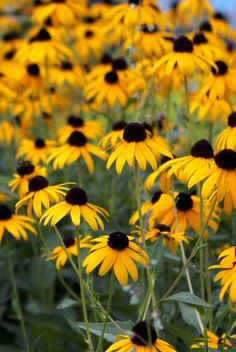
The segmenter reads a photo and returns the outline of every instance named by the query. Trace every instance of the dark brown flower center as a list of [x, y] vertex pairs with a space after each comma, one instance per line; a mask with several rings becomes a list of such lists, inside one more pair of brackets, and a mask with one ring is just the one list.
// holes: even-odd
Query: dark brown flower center
[[6, 205], [2, 203], [0, 203], [0, 221], [2, 221], [9, 220], [12, 216], [12, 212], [10, 208]]
[[46, 145], [44, 140], [40, 138], [37, 138], [34, 142], [35, 147], [38, 149], [44, 148]]
[[107, 244], [113, 249], [116, 250], [122, 250], [128, 247], [129, 245], [129, 240], [126, 234], [119, 232], [114, 232], [109, 235], [109, 236]]
[[73, 127], [82, 127], [84, 125], [84, 121], [82, 117], [77, 116], [73, 115], [70, 115], [67, 120], [68, 124], [72, 126]]
[[153, 326], [152, 325], [148, 325], [148, 323], [144, 321], [142, 321], [137, 324], [136, 324], [132, 330], [133, 334], [133, 336], [131, 339], [131, 341], [135, 344], [139, 346], [153, 346], [155, 343], [157, 338], [157, 334]]
[[117, 73], [115, 71], [111, 71], [107, 73], [106, 73], [104, 78], [106, 83], [111, 84], [111, 85], [114, 84], [118, 83], [119, 78], [118, 77]]
[[159, 201], [160, 197], [161, 197], [162, 193], [161, 191], [157, 191], [153, 196], [151, 200], [151, 203], [154, 204]]
[[67, 141], [68, 144], [72, 146], [81, 147], [87, 144], [87, 139], [86, 137], [82, 132], [78, 131], [74, 131], [74, 133], [73, 131]]
[[131, 5], [135, 5], [136, 6], [141, 4], [142, 2], [142, 0], [129, 0], [129, 4]]
[[16, 53], [16, 51], [15, 50], [11, 50], [7, 52], [6, 52], [4, 56], [4, 59], [7, 60], [12, 60], [14, 57]]
[[86, 193], [83, 189], [78, 187], [73, 187], [75, 188], [70, 189], [67, 193], [65, 198], [66, 202], [72, 205], [77, 205], [81, 206], [86, 204], [88, 199]]
[[126, 142], [139, 142], [143, 141], [147, 138], [147, 134], [145, 129], [143, 125], [139, 123], [131, 123], [127, 125], [124, 130], [123, 137]]
[[228, 118], [228, 126], [233, 127], [231, 128], [236, 127], [236, 111], [235, 111], [231, 113]]
[[108, 54], [105, 53], [102, 57], [100, 62], [102, 62], [100, 63], [106, 65], [107, 64], [111, 64], [112, 62], [112, 57]]
[[31, 192], [35, 192], [43, 189], [47, 187], [49, 184], [48, 180], [44, 177], [42, 176], [34, 176], [29, 182], [29, 191]]
[[119, 58], [117, 58], [113, 60], [112, 65], [112, 69], [115, 71], [122, 71], [127, 69], [127, 63], [125, 59], [121, 57]]
[[157, 229], [161, 232], [170, 232], [171, 228], [170, 230], [170, 227], [164, 224], [158, 224], [154, 227]]
[[233, 150], [229, 149], [225, 149], [216, 154], [214, 158], [215, 162], [219, 168], [226, 170], [235, 170], [236, 168], [236, 152]]
[[174, 40], [174, 48], [173, 46], [174, 52], [187, 53], [192, 53], [193, 51], [193, 45], [190, 39], [183, 35], [180, 36]]
[[124, 129], [127, 125], [128, 124], [124, 121], [118, 121], [114, 123], [112, 127], [112, 130], [115, 131], [120, 131]]
[[193, 44], [196, 45], [204, 44], [208, 42], [208, 41], [204, 34], [200, 33], [199, 33], [195, 34], [195, 35], [193, 39]]
[[213, 17], [215, 18], [213, 19], [217, 19], [222, 21], [227, 22], [227, 19], [225, 15], [220, 12], [216, 12]]
[[212, 24], [211, 26], [210, 22], [206, 21], [201, 24], [199, 29], [202, 31], [211, 32], [212, 32]]
[[211, 69], [212, 73], [216, 76], [222, 76], [226, 74], [227, 74], [228, 70], [228, 65], [224, 62], [220, 60], [218, 61], [215, 62], [216, 67], [217, 65], [218, 71], [213, 67]]
[[180, 192], [175, 199], [176, 205], [177, 210], [182, 211], [187, 211], [191, 209], [192, 209], [193, 205], [193, 201], [190, 195], [189, 194]]
[[61, 65], [61, 69], [65, 71], [71, 71], [73, 68], [73, 66], [71, 62], [67, 61], [63, 61]]
[[39, 42], [49, 41], [51, 40], [51, 36], [47, 30], [46, 28], [42, 28], [35, 37], [33, 37], [30, 41], [30, 42], [41, 41]]
[[8, 42], [13, 41], [17, 39], [21, 38], [21, 37], [20, 33], [14, 32], [8, 32], [10, 33], [6, 33], [5, 36], [4, 34], [2, 40]]
[[214, 157], [214, 154], [213, 149], [211, 145], [206, 139], [202, 139], [194, 144], [191, 149], [191, 155], [194, 157], [198, 158], [202, 158], [209, 159]]
[[29, 175], [34, 172], [35, 169], [34, 165], [32, 165], [30, 161], [19, 161], [18, 163], [17, 170], [17, 174], [21, 176], [22, 177], [26, 175]]
[[28, 74], [32, 76], [39, 76], [40, 72], [39, 66], [36, 64], [29, 64], [26, 69], [27, 69]]
[[94, 32], [90, 30], [87, 30], [84, 35], [86, 38], [90, 38], [94, 36]]
[[66, 238], [64, 238], [63, 241], [66, 248], [72, 247], [75, 243], [75, 242], [74, 238], [70, 237]]

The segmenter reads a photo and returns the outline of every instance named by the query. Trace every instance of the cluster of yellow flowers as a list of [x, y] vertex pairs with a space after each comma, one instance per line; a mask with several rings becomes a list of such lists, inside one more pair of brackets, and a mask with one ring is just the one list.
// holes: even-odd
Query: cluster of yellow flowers
[[[115, 4], [111, 1], [91, 2], [84, 0], [31, 1], [3, 0], [0, 5], [0, 142], [4, 149], [9, 149], [17, 163], [16, 171], [0, 196], [0, 241], [7, 231], [17, 239], [28, 239], [27, 231], [37, 235], [34, 225], [52, 226], [60, 238], [57, 224], [69, 215], [75, 230], [71, 238], [62, 239], [60, 245], [50, 250], [46, 248], [47, 260], [54, 260], [59, 271], [73, 255], [79, 257], [79, 248], [88, 248], [89, 252], [79, 268], [89, 274], [99, 266], [98, 275], [104, 277], [111, 269], [122, 286], [128, 285], [129, 275], [135, 282], [139, 278], [137, 264], [144, 268], [152, 297], [152, 306], [155, 310], [155, 285], [150, 268], [152, 257], [147, 249], [160, 240], [175, 256], [181, 251], [185, 268], [188, 272], [183, 243], [190, 247], [196, 233], [196, 246], [207, 243], [211, 234], [217, 233], [222, 214], [233, 217], [233, 210], [236, 206], [236, 33], [223, 14], [215, 12], [208, 0], [181, 0], [164, 13], [156, 0], [130, 0]], [[137, 202], [137, 209], [130, 218], [130, 225], [134, 226], [139, 220], [139, 226], [129, 236], [119, 230], [93, 238], [90, 232], [104, 229], [103, 220], [116, 215], [88, 201], [89, 189], [84, 190], [80, 178], [96, 172], [96, 162], [103, 166], [104, 175], [115, 164], [116, 173], [124, 178], [125, 163], [134, 171]], [[106, 351], [175, 352], [174, 347], [159, 338], [155, 329], [146, 321], [140, 321], [133, 329], [132, 335], [123, 335]], [[230, 246], [219, 254], [220, 264], [209, 267], [221, 270], [214, 278], [221, 283], [220, 300], [229, 292], [229, 305], [236, 303], [236, 249], [232, 238]], [[233, 346], [225, 334], [221, 339], [208, 330], [205, 335], [209, 347], [227, 349]], [[147, 194], [154, 185], [159, 191], [141, 203], [141, 175], [145, 179], [144, 187]], [[11, 198], [7, 186], [17, 199], [14, 213], [7, 203]], [[88, 233], [76, 235], [84, 223], [91, 229]], [[54, 184], [53, 177], [57, 172], [62, 183]], [[19, 18], [8, 13], [9, 7], [13, 13], [20, 13]], [[200, 348], [205, 342], [199, 342], [191, 348]], [[25, 206], [27, 215], [20, 215]], [[153, 172], [145, 174], [149, 166]], [[74, 176], [78, 171], [78, 181]]]

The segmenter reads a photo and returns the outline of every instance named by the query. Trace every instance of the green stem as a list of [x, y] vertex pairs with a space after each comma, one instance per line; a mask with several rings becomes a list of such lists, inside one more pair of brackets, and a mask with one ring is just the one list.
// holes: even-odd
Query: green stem
[[189, 95], [189, 91], [188, 80], [187, 76], [184, 76], [184, 81], [185, 99], [185, 112], [187, 119], [188, 117], [189, 125], [189, 142], [191, 146], [194, 142], [194, 137], [193, 133], [194, 129], [194, 123], [193, 116], [192, 118], [190, 112]]
[[16, 277], [15, 277], [13, 264], [11, 255], [9, 242], [7, 237], [6, 236], [7, 249], [8, 269], [11, 283], [16, 304], [17, 318], [20, 320], [20, 324], [22, 332], [26, 352], [31, 352], [27, 333], [25, 324], [22, 310], [19, 297], [16, 281]]
[[209, 265], [209, 246], [207, 242], [206, 245], [204, 249], [204, 253], [206, 269], [206, 281], [207, 299], [208, 303], [211, 307], [209, 308], [208, 313], [209, 328], [212, 332], [213, 326], [213, 302], [212, 293], [211, 280], [210, 273], [208, 269]]
[[79, 277], [80, 289], [82, 305], [84, 319], [86, 327], [87, 339], [88, 339], [89, 351], [92, 352], [94, 351], [94, 349], [91, 335], [90, 330], [88, 315], [87, 310], [86, 299], [84, 289], [84, 285], [83, 276], [81, 259], [80, 252], [80, 244], [79, 231], [77, 231], [76, 236], [78, 252], [77, 259], [78, 269]]
[[[143, 248], [146, 253], [147, 253], [147, 249], [145, 237], [143, 221], [141, 207], [141, 195], [140, 180], [140, 176], [138, 164], [136, 160], [135, 161], [135, 179], [136, 193], [136, 197], [138, 210], [140, 227], [141, 231]], [[151, 273], [150, 272], [147, 267], [146, 272], [151, 295], [153, 308], [154, 310], [157, 306], [157, 304], [154, 289], [154, 284], [152, 281]]]
[[199, 236], [196, 242], [190, 255], [183, 266], [175, 280], [171, 286], [161, 298], [159, 301], [160, 302], [164, 301], [171, 293], [177, 285], [180, 280], [188, 267], [190, 263], [197, 253], [199, 249], [199, 246], [206, 230], [209, 222], [210, 220], [216, 204], [216, 197], [215, 197], [212, 203], [211, 208], [205, 223], [204, 224], [202, 231]]
[[[84, 287], [86, 290], [86, 295], [87, 293], [91, 301], [98, 309], [98, 311], [102, 319], [106, 316], [106, 312], [102, 305], [99, 301], [98, 302], [92, 293], [91, 295], [91, 291], [90, 288], [87, 283], [83, 280]], [[61, 245], [67, 254], [68, 259], [74, 271], [78, 278], [79, 280], [79, 272], [74, 262], [71, 257], [70, 253], [68, 251], [58, 230], [56, 226], [54, 226], [55, 233]], [[122, 334], [126, 334], [126, 333], [116, 322], [109, 314], [109, 319], [113, 324]]]
[[59, 271], [57, 271], [57, 275], [59, 279], [59, 280], [66, 290], [74, 299], [80, 303], [81, 302], [80, 298], [71, 288], [66, 282], [62, 276]]
[[[200, 283], [201, 293], [201, 297], [205, 302], [205, 277], [204, 258], [204, 251], [203, 253], [204, 248], [201, 248], [199, 252], [199, 256], [200, 276]], [[200, 233], [202, 232], [203, 224], [204, 223], [203, 218], [203, 208], [204, 202], [203, 204], [202, 189], [202, 183], [201, 181], [198, 188], [200, 200]], [[203, 320], [204, 325], [204, 329], [203, 333], [204, 341], [205, 352], [208, 352], [208, 345], [207, 326], [207, 311], [208, 310], [204, 309], [204, 322]], [[202, 246], [203, 242], [203, 240], [201, 240], [200, 244], [200, 248]], [[207, 272], [207, 267], [206, 270]]]
[[103, 352], [103, 340], [106, 329], [107, 321], [108, 323], [108, 318], [111, 306], [112, 300], [113, 291], [114, 277], [114, 273], [112, 270], [110, 285], [108, 299], [107, 307], [106, 311], [106, 315], [104, 321], [104, 323], [101, 335], [99, 339], [98, 345], [96, 351], [97, 352], [100, 350]]

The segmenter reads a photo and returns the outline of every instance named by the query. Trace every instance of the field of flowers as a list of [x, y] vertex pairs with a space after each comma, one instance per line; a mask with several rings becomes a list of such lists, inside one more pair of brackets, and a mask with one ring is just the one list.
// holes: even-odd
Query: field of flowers
[[167, 11], [163, 11], [156, 0], [103, 1], [75, 0], [1, 0], [0, 5], [0, 295], [0, 352], [141, 352], [236, 351], [236, 70], [236, 32], [222, 13], [216, 12], [209, 0], [185, 0], [173, 2]]

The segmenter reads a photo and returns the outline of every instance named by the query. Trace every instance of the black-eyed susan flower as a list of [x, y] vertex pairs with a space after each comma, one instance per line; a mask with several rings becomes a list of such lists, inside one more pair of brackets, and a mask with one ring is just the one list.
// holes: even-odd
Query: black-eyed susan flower
[[205, 165], [208, 165], [209, 161], [213, 160], [214, 156], [214, 152], [212, 146], [207, 140], [204, 139], [197, 142], [192, 146], [191, 151], [191, 155], [184, 157], [177, 158], [170, 160], [165, 163], [156, 171], [155, 171], [148, 176], [145, 182], [146, 189], [150, 189], [153, 185], [157, 177], [164, 172], [167, 172], [166, 176], [169, 180], [174, 174], [182, 183], [187, 183], [191, 176]]
[[69, 214], [74, 225], [80, 227], [81, 219], [82, 217], [94, 231], [98, 230], [99, 228], [104, 229], [104, 224], [100, 217], [101, 216], [107, 220], [109, 216], [108, 212], [100, 206], [95, 205], [88, 202], [88, 198], [86, 193], [83, 189], [78, 187], [74, 187], [69, 190], [66, 195], [64, 200], [48, 209], [43, 215], [40, 221], [46, 226], [49, 222], [51, 226], [55, 226], [62, 218]]
[[222, 50], [215, 45], [210, 42], [205, 35], [201, 32], [196, 32], [198, 33], [195, 33], [192, 39], [193, 44], [194, 48], [194, 52], [199, 55], [204, 57], [204, 56], [210, 59], [214, 59], [213, 60], [218, 56], [222, 55]]
[[214, 156], [214, 159], [210, 160], [209, 159], [209, 163], [202, 167], [201, 170], [196, 171], [190, 178], [188, 184], [189, 188], [202, 181], [205, 180], [202, 187], [202, 194], [205, 199], [214, 197], [215, 194], [218, 202], [224, 201], [224, 209], [227, 214], [230, 214], [233, 208], [236, 207], [236, 196], [234, 187], [236, 180], [236, 152], [231, 149], [223, 149]]
[[49, 185], [49, 181], [44, 177], [39, 175], [30, 179], [28, 186], [28, 191], [29, 193], [16, 203], [16, 211], [18, 211], [22, 206], [27, 205], [27, 214], [32, 217], [32, 212], [33, 210], [37, 217], [42, 217], [42, 208], [49, 209], [51, 202], [59, 202], [63, 195], [65, 195], [65, 191], [69, 188], [64, 186], [69, 183], [65, 184], [53, 185], [54, 186]]
[[222, 60], [215, 61], [215, 67], [211, 68], [212, 73], [204, 80], [199, 90], [198, 95], [203, 96], [208, 95], [210, 99], [214, 102], [218, 98], [227, 97], [228, 95], [236, 92], [236, 69], [231, 65]]
[[206, 57], [204, 57], [195, 53], [193, 44], [191, 40], [185, 36], [181, 35], [174, 40], [173, 47], [173, 51], [165, 55], [159, 60], [157, 62], [154, 66], [154, 72], [157, 73], [160, 71], [165, 71], [166, 76], [170, 76], [175, 68], [181, 75], [188, 76], [192, 75], [196, 68], [197, 69], [205, 72], [209, 72], [211, 65], [214, 66], [214, 64], [211, 60]]
[[25, 71], [19, 79], [19, 81], [20, 89], [24, 90], [24, 94], [26, 89], [27, 93], [28, 94], [42, 94], [43, 89], [45, 88], [44, 79], [42, 75], [41, 74], [39, 65], [35, 63], [31, 63], [26, 66]]
[[9, 182], [9, 186], [11, 187], [11, 191], [13, 192], [18, 189], [19, 197], [21, 198], [25, 196], [28, 191], [28, 188], [30, 179], [34, 177], [39, 175], [44, 177], [47, 175], [47, 171], [45, 167], [38, 166], [34, 166], [30, 161], [19, 161], [18, 163], [16, 172], [13, 176], [13, 180]]
[[63, 61], [63, 62], [50, 69], [50, 80], [53, 85], [60, 87], [64, 85], [64, 86], [68, 86], [72, 88], [81, 88], [85, 85], [85, 80], [84, 73], [82, 69], [76, 62], [70, 61]]
[[141, 170], [146, 170], [147, 162], [153, 169], [157, 169], [157, 163], [156, 161], [159, 154], [162, 154], [172, 158], [172, 155], [166, 148], [152, 140], [148, 135], [143, 124], [137, 123], [131, 123], [126, 126], [123, 133], [123, 140], [119, 142], [115, 145], [114, 149], [107, 162], [107, 166], [108, 170], [116, 160], [116, 170], [119, 175], [121, 173], [125, 163], [127, 162], [130, 167], [132, 167], [136, 160]]
[[16, 156], [17, 158], [18, 159], [23, 156], [29, 161], [33, 163], [34, 165], [38, 165], [40, 162], [45, 163], [47, 160], [50, 151], [55, 144], [55, 142], [51, 140], [46, 140], [41, 138], [37, 138], [33, 140], [29, 139], [23, 139], [20, 145]]
[[[179, 192], [175, 194], [175, 204], [177, 212], [178, 224], [176, 224], [175, 213], [171, 194], [162, 194], [162, 195], [153, 210], [149, 219], [150, 226], [151, 225], [156, 222], [165, 224], [171, 227], [171, 231], [175, 233], [179, 231], [184, 233], [189, 225], [197, 234], [200, 234], [200, 198], [197, 196], [188, 194], [188, 193]], [[215, 232], [217, 231], [218, 227], [219, 218], [215, 209], [208, 224], [208, 226]], [[210, 212], [211, 205], [207, 202], [203, 202], [203, 222], [205, 222]], [[204, 236], [207, 237], [208, 236], [208, 232], [206, 231]]]
[[118, 141], [122, 140], [123, 136], [124, 129], [127, 125], [128, 124], [124, 121], [118, 121], [114, 123], [112, 127], [112, 131], [110, 132], [102, 138], [101, 143], [103, 149], [105, 149], [109, 146], [114, 147], [117, 143]]
[[64, 143], [70, 137], [71, 133], [75, 131], [79, 131], [83, 133], [87, 138], [91, 139], [95, 139], [103, 134], [103, 129], [100, 122], [99, 121], [91, 120], [86, 120], [84, 119], [80, 116], [74, 115], [70, 115], [67, 120], [67, 124], [66, 125], [61, 127], [58, 131], [58, 138], [60, 143]]
[[[231, 335], [227, 336], [226, 334], [223, 334], [219, 337], [214, 333], [210, 331], [207, 331], [207, 343], [208, 347], [213, 349], [220, 350], [227, 350], [232, 347], [232, 344], [229, 339], [235, 339], [236, 337], [236, 335]], [[191, 346], [192, 349], [203, 347], [205, 346], [205, 343], [203, 338], [196, 338], [196, 343]]]
[[15, 126], [9, 121], [5, 120], [1, 122], [0, 123], [0, 143], [4, 143], [9, 144], [13, 141], [15, 137], [16, 130]]
[[128, 82], [123, 82], [116, 71], [112, 70], [90, 81], [86, 86], [84, 90], [86, 99], [89, 100], [94, 99], [99, 106], [101, 106], [105, 103], [107, 103], [109, 107], [113, 108], [115, 104], [118, 103], [123, 107], [127, 104], [128, 99], [131, 97], [131, 93], [127, 87], [125, 83]]
[[234, 30], [230, 25], [226, 16], [221, 12], [215, 12], [209, 21], [212, 27], [213, 32], [217, 35], [220, 36], [228, 38], [234, 40], [235, 36], [235, 34]]
[[[184, 232], [176, 233], [172, 233], [170, 227], [164, 224], [158, 224], [154, 226], [149, 228], [145, 233], [145, 240], [148, 241], [150, 240], [151, 243], [155, 243], [160, 236], [163, 236], [163, 240], [162, 242], [164, 246], [168, 246], [170, 250], [173, 254], [176, 254], [177, 249], [180, 243], [184, 242], [188, 244], [189, 242]], [[141, 231], [137, 231], [141, 236]], [[140, 242], [142, 242], [142, 238], [140, 238]]]
[[[53, 249], [49, 254], [48, 252], [47, 259], [50, 260], [54, 260], [55, 262], [56, 269], [59, 270], [65, 265], [68, 259], [68, 254], [71, 255], [77, 256], [78, 254], [78, 246], [77, 239], [76, 239], [72, 237], [67, 237], [63, 239], [64, 244], [68, 252], [67, 254], [65, 250], [62, 246], [58, 246]], [[88, 236], [84, 237], [80, 236], [79, 239], [79, 247], [82, 248], [91, 248], [92, 246], [90, 243], [92, 236]]]
[[173, 346], [163, 340], [159, 339], [155, 329], [152, 325], [145, 321], [140, 321], [132, 328], [131, 336], [127, 335], [118, 335], [116, 339], [117, 341], [108, 348], [106, 352], [118, 351], [123, 352], [129, 352], [133, 351], [138, 352], [153, 352], [157, 351], [162, 352], [176, 352]]
[[53, 161], [53, 169], [62, 169], [65, 165], [69, 165], [78, 160], [82, 157], [87, 166], [90, 173], [94, 172], [94, 163], [91, 154], [94, 155], [103, 160], [107, 159], [107, 154], [98, 147], [89, 143], [88, 142], [86, 136], [82, 132], [78, 131], [72, 132], [64, 145], [54, 148], [50, 151], [48, 161], [49, 162]]
[[231, 149], [235, 151], [236, 151], [236, 113], [235, 111], [231, 113], [228, 118], [228, 127], [221, 132], [217, 139], [216, 144], [216, 150], [219, 151], [223, 149]]
[[166, 41], [164, 37], [168, 34], [159, 30], [156, 24], [148, 26], [147, 24], [142, 24], [144, 25], [139, 26], [133, 37], [128, 37], [124, 45], [126, 49], [133, 45], [135, 49], [135, 56], [138, 58], [142, 58], [142, 56], [148, 58], [152, 61], [153, 60], [158, 59], [171, 50], [170, 42]]
[[209, 268], [210, 269], [218, 269], [221, 271], [215, 276], [214, 281], [216, 282], [220, 280], [221, 289], [219, 297], [221, 301], [222, 301], [227, 291], [228, 291], [229, 295], [229, 300], [232, 302], [236, 302], [236, 247], [232, 245], [232, 247], [226, 249], [222, 252], [221, 253], [218, 258], [220, 262], [218, 265], [214, 265]]
[[27, 241], [28, 237], [27, 231], [30, 231], [31, 233], [36, 234], [36, 231], [32, 225], [35, 222], [30, 217], [22, 215], [14, 214], [11, 210], [6, 204], [2, 203], [0, 203], [0, 242], [1, 242], [5, 233], [9, 232], [15, 239], [19, 240], [22, 238]]
[[35, 63], [40, 64], [48, 64], [52, 65], [54, 64], [58, 64], [62, 61], [70, 60], [72, 55], [70, 49], [60, 42], [60, 41], [53, 38], [51, 36], [47, 29], [43, 27], [37, 34], [30, 39], [28, 43], [22, 46], [18, 51], [15, 56], [16, 60], [23, 64]]
[[212, 122], [210, 123], [214, 123], [219, 119], [224, 123], [226, 123], [226, 117], [232, 112], [233, 108], [229, 98], [227, 96], [217, 97], [214, 100], [210, 98], [208, 93], [205, 95], [200, 94], [199, 90], [198, 92], [194, 93], [190, 95], [190, 111], [191, 115], [195, 113], [195, 111], [198, 111], [198, 119], [200, 122], [208, 118]]
[[120, 232], [114, 232], [109, 235], [100, 236], [91, 241], [96, 242], [90, 250], [90, 254], [86, 258], [83, 263], [83, 267], [86, 267], [86, 273], [88, 274], [92, 272], [96, 267], [100, 265], [98, 275], [103, 276], [111, 269], [113, 268], [116, 277], [120, 284], [123, 286], [127, 285], [128, 281], [128, 275], [130, 275], [133, 280], [136, 281], [138, 280], [138, 271], [136, 266], [134, 262], [135, 261], [143, 265], [147, 265], [148, 261], [148, 257], [146, 253], [133, 241], [135, 237], [129, 236]]

